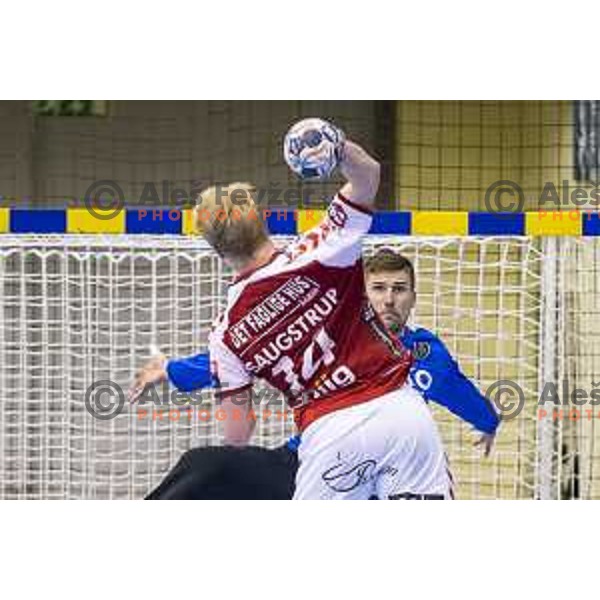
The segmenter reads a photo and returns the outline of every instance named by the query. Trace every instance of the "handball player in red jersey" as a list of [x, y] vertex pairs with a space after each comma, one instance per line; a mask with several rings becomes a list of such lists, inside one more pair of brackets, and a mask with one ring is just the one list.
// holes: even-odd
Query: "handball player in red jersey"
[[209, 344], [219, 401], [229, 416], [224, 421], [225, 444], [243, 446], [250, 441], [255, 420], [244, 417], [252, 410], [252, 388], [255, 380], [263, 379], [286, 395], [302, 437], [294, 499], [366, 499], [375, 495], [381, 499], [443, 499], [451, 496], [444, 452], [436, 426], [423, 398], [407, 382], [412, 356], [380, 320], [367, 299], [361, 257], [361, 239], [370, 229], [380, 173], [380, 164], [333, 126], [319, 119], [308, 119], [293, 126], [285, 140], [286, 160], [293, 170], [305, 176], [327, 176], [338, 166], [346, 182], [332, 200], [322, 223], [279, 250], [269, 237], [253, 199], [256, 189], [250, 184], [232, 184], [203, 191], [196, 215], [198, 226], [208, 243], [238, 274], [228, 291], [226, 308], [214, 325]]

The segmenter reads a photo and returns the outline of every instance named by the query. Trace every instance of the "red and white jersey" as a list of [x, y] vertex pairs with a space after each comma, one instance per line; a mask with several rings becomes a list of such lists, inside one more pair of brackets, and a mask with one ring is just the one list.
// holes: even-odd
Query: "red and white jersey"
[[370, 228], [372, 217], [368, 211], [350, 202], [338, 194], [332, 202], [323, 222], [274, 255], [269, 263], [238, 278], [229, 289], [226, 310], [216, 323], [209, 342], [214, 374], [221, 393], [234, 393], [251, 386], [254, 378], [262, 378], [285, 394], [289, 405], [293, 408], [297, 426], [301, 431], [322, 415], [371, 400], [401, 387], [406, 380], [411, 363], [411, 355], [381, 322], [367, 299], [361, 256], [361, 238]]

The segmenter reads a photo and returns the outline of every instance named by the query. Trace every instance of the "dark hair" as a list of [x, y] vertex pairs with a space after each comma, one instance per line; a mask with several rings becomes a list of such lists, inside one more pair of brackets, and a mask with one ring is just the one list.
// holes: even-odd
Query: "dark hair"
[[408, 258], [396, 251], [390, 248], [381, 248], [365, 260], [364, 269], [367, 274], [371, 274], [385, 272], [406, 271], [410, 274], [411, 286], [414, 290], [416, 281], [414, 267], [412, 263]]

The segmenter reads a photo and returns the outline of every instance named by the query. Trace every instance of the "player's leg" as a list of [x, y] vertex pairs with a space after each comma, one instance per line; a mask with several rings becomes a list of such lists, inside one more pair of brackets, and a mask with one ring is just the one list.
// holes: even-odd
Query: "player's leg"
[[177, 464], [156, 489], [148, 495], [147, 499], [159, 500], [226, 499], [291, 499], [294, 489], [294, 483], [297, 466], [296, 454], [285, 446], [274, 450], [251, 446], [242, 448], [224, 447], [209, 447], [193, 449], [185, 453]]
[[326, 415], [314, 422], [303, 432], [298, 454], [299, 464], [294, 499], [369, 499], [374, 495], [378, 464], [377, 449], [368, 447], [368, 440], [371, 434], [371, 423], [377, 412], [376, 400]]
[[381, 499], [392, 499], [398, 495], [440, 498], [449, 497], [450, 487], [442, 445], [434, 421], [422, 397], [408, 385], [401, 389], [375, 400], [335, 412], [320, 418], [303, 433], [299, 451], [300, 466], [297, 474], [295, 499], [367, 499], [374, 495]]
[[213, 447], [193, 448], [184, 453], [176, 464], [155, 489], [146, 496], [146, 500], [165, 500], [208, 499], [212, 496], [214, 484], [223, 478], [219, 475], [223, 472], [225, 457], [221, 448]]
[[408, 385], [381, 405], [382, 418], [378, 420], [379, 434], [377, 438], [386, 443], [379, 457], [380, 463], [380, 473], [376, 486], [378, 499], [450, 499], [452, 495], [452, 483], [449, 475], [447, 459], [438, 431], [429, 408], [418, 393]]
[[[361, 452], [357, 452], [348, 447], [340, 450], [326, 449], [319, 453], [318, 446], [314, 446], [301, 460], [296, 481], [296, 489], [293, 499], [298, 500], [314, 499], [329, 500], [362, 500], [372, 498], [375, 494], [374, 479], [372, 475], [376, 460], [367, 457]], [[317, 453], [311, 457], [312, 452]]]
[[294, 485], [298, 463], [297, 453], [285, 445], [279, 448], [269, 449], [255, 446], [234, 449], [238, 454], [231, 463], [230, 480], [237, 483], [238, 499], [290, 500], [294, 492]]

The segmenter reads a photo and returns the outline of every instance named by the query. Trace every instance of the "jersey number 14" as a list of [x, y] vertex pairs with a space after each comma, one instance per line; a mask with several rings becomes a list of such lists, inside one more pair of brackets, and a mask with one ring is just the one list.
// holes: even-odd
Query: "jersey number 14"
[[[283, 356], [273, 368], [272, 375], [275, 377], [284, 373], [285, 381], [289, 387], [289, 393], [294, 397], [303, 393], [305, 386], [322, 366], [330, 366], [335, 360], [335, 356], [333, 350], [336, 344], [327, 333], [323, 327], [317, 333], [312, 342], [305, 350], [303, 357], [300, 375], [296, 372], [294, 363], [289, 356]], [[319, 352], [321, 356], [316, 356]]]

